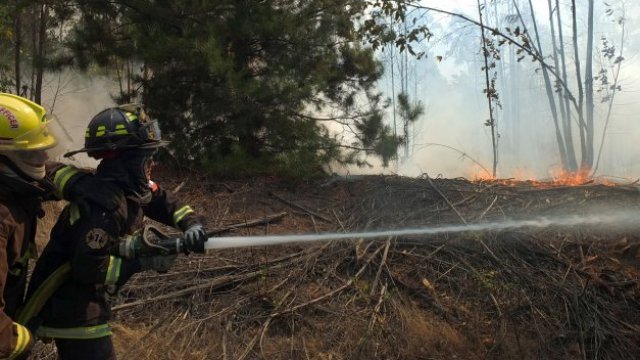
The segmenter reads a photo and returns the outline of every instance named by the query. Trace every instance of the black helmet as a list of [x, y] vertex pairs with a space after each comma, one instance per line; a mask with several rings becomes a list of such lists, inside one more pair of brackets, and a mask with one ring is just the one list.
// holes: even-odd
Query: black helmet
[[107, 152], [128, 149], [143, 149], [154, 148], [167, 145], [169, 142], [161, 140], [161, 133], [157, 121], [150, 118], [138, 104], [128, 104], [106, 109], [95, 115], [88, 125], [86, 130], [85, 139], [85, 145], [83, 149], [70, 152], [65, 154], [65, 158], [81, 152], [87, 152], [90, 157], [101, 158], [103, 154]]

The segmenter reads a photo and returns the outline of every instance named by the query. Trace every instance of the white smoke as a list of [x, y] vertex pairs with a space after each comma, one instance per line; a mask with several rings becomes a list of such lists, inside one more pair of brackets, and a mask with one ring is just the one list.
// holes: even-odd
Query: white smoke
[[110, 95], [116, 92], [116, 83], [104, 76], [92, 76], [74, 72], [65, 71], [60, 73], [47, 74], [43, 95], [43, 105], [54, 118], [49, 127], [59, 141], [58, 145], [49, 151], [49, 157], [54, 160], [73, 164], [84, 167], [96, 167], [96, 161], [90, 158], [83, 153], [75, 155], [72, 159], [62, 157], [66, 152], [83, 148], [86, 127], [93, 116], [102, 110], [115, 105]]

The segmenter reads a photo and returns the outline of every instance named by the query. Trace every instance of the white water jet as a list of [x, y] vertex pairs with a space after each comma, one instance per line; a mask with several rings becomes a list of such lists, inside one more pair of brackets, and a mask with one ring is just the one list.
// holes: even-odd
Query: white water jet
[[337, 240], [386, 238], [391, 237], [426, 235], [434, 235], [446, 233], [455, 233], [475, 231], [491, 231], [524, 228], [547, 228], [553, 226], [566, 228], [580, 226], [591, 229], [596, 228], [600, 230], [607, 228], [623, 227], [628, 230], [640, 230], [640, 214], [635, 211], [618, 211], [600, 214], [563, 216], [559, 217], [542, 217], [526, 220], [509, 220], [505, 221], [462, 225], [452, 225], [433, 227], [412, 228], [346, 233], [332, 233], [287, 235], [210, 237], [205, 245], [205, 249], [218, 249], [273, 245], [293, 243], [304, 243]]

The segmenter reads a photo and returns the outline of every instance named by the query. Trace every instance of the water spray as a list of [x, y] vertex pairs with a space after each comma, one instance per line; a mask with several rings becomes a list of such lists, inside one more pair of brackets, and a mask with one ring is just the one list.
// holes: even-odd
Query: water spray
[[[200, 245], [198, 249], [189, 248], [182, 238], [164, 234], [157, 228], [150, 226], [146, 227], [141, 236], [140, 241], [133, 237], [119, 243], [118, 256], [132, 259], [138, 257], [195, 252], [203, 253], [207, 250], [265, 246], [287, 244], [360, 239], [375, 239], [399, 237], [408, 237], [469, 232], [479, 232], [494, 231], [524, 228], [533, 228], [542, 229], [551, 227], [566, 228], [580, 226], [584, 228], [609, 228], [640, 229], [640, 213], [627, 211], [623, 212], [618, 211], [587, 215], [577, 215], [558, 217], [543, 217], [525, 220], [511, 220], [473, 224], [380, 230], [374, 231], [343, 233], [268, 235], [209, 237], [204, 246]], [[426, 243], [429, 239], [423, 238], [418, 240]]]
[[535, 228], [542, 229], [551, 227], [566, 228], [581, 226], [586, 228], [621, 227], [628, 229], [640, 229], [640, 214], [633, 212], [627, 211], [623, 212], [610, 212], [605, 214], [575, 215], [560, 217], [543, 217], [526, 220], [508, 220], [504, 221], [473, 224], [414, 228], [394, 229], [362, 232], [342, 233], [303, 234], [297, 235], [270, 235], [210, 237], [205, 244], [205, 250], [275, 245], [294, 243], [306, 243], [337, 240], [366, 239], [372, 239], [407, 236], [434, 235], [450, 233], [497, 231], [522, 228]]

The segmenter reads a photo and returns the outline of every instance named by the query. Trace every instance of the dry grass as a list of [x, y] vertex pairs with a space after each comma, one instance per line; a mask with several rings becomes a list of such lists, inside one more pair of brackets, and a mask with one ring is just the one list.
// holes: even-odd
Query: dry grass
[[59, 215], [66, 204], [63, 200], [58, 202], [51, 201], [43, 203], [44, 217], [38, 219], [36, 238], [36, 244], [40, 253], [49, 240], [49, 237], [51, 229], [57, 220]]
[[441, 358], [450, 358], [462, 354], [467, 354], [463, 357], [471, 357], [475, 353], [480, 353], [480, 346], [474, 344], [474, 342], [468, 339], [451, 325], [432, 313], [426, 311], [415, 304], [400, 301], [393, 304], [401, 322], [403, 336], [406, 345], [402, 347], [399, 358], [416, 359], [432, 357]]
[[[402, 237], [388, 242], [368, 241], [230, 249], [199, 256], [182, 257], [168, 274], [140, 273], [133, 278], [115, 300], [114, 339], [120, 358], [155, 359], [408, 359], [632, 359], [640, 357], [640, 299], [639, 242], [633, 233], [550, 228], [538, 231], [524, 229], [444, 235], [436, 237]], [[233, 235], [249, 235], [338, 231], [480, 222], [534, 214], [581, 213], [607, 201], [637, 212], [640, 196], [633, 188], [591, 186], [536, 189], [528, 184], [471, 183], [462, 179], [408, 179], [393, 177], [367, 177], [354, 182], [289, 183], [268, 179], [224, 183], [191, 176], [179, 194], [204, 216], [210, 229], [283, 211], [290, 213], [279, 223], [233, 231]], [[187, 178], [165, 173], [160, 183], [171, 189]], [[142, 305], [126, 306], [137, 301]]]

